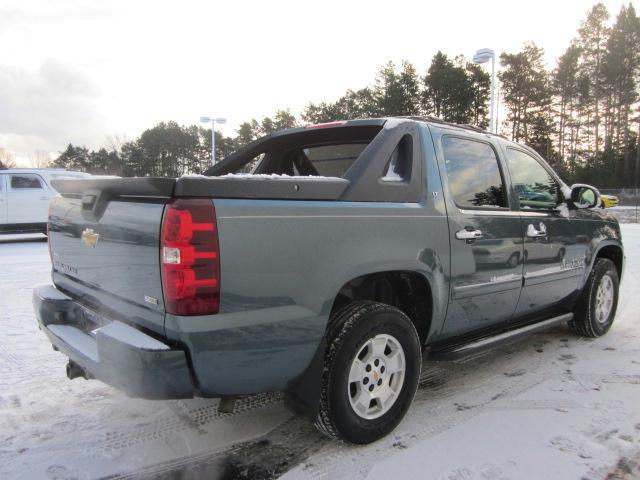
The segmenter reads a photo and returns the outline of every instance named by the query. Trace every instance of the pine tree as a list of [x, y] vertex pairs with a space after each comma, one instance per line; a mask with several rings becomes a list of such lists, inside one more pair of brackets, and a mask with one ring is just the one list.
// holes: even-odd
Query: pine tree
[[603, 72], [604, 58], [606, 51], [606, 40], [608, 33], [608, 29], [605, 23], [610, 16], [604, 4], [598, 3], [592, 7], [578, 31], [579, 36], [577, 41], [581, 52], [581, 69], [590, 82], [590, 94], [589, 101], [593, 114], [588, 123], [589, 126], [593, 126], [595, 156], [598, 156], [600, 149], [601, 104], [604, 97], [603, 86]]
[[507, 110], [507, 122], [511, 127], [511, 137], [516, 141], [529, 142], [530, 126], [538, 116], [545, 116], [551, 102], [551, 90], [549, 86], [549, 76], [544, 66], [543, 57], [544, 51], [532, 43], [527, 43], [521, 52], [513, 54], [505, 52], [501, 54], [500, 62], [503, 69], [498, 75], [500, 80], [504, 103]]
[[407, 116], [415, 116], [420, 114], [420, 88], [419, 79], [415, 67], [407, 61], [402, 60], [402, 68], [397, 79], [400, 88], [399, 103], [397, 107], [398, 115]]
[[564, 159], [566, 151], [573, 152], [576, 139], [575, 129], [577, 124], [575, 119], [578, 91], [579, 87], [578, 80], [578, 63], [580, 55], [580, 49], [573, 43], [559, 59], [556, 69], [552, 72], [552, 87], [555, 98], [555, 104], [558, 126], [558, 136], [557, 143], [560, 157]]
[[630, 173], [630, 156], [632, 147], [631, 136], [631, 118], [633, 106], [638, 100], [637, 81], [640, 74], [640, 20], [637, 16], [631, 3], [627, 8], [623, 5], [610, 32], [607, 44], [607, 51], [603, 61], [604, 83], [610, 95], [607, 124], [607, 139], [605, 143], [610, 146], [610, 150], [622, 155], [623, 161], [622, 176], [626, 178]]

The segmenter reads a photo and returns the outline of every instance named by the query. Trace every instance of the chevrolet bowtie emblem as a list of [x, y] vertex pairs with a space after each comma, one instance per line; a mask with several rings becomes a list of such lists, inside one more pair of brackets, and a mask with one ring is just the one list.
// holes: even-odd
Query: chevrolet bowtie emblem
[[82, 243], [86, 246], [90, 248], [96, 248], [98, 244], [99, 238], [99, 234], [95, 233], [94, 229], [86, 228], [82, 233], [81, 237]]

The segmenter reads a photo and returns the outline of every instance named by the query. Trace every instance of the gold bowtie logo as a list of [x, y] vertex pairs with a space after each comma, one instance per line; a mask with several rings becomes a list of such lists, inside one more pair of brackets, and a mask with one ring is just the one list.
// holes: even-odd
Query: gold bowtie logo
[[95, 233], [94, 229], [86, 228], [82, 233], [81, 237], [82, 243], [86, 246], [90, 248], [95, 248], [98, 244], [99, 238], [99, 234]]

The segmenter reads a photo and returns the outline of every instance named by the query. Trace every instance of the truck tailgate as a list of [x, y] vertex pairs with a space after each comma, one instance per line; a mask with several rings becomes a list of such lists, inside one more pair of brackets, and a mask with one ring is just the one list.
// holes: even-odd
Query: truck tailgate
[[86, 190], [83, 194], [63, 192], [63, 196], [56, 198], [51, 204], [49, 222], [49, 238], [52, 255], [54, 284], [81, 304], [103, 316], [120, 318], [162, 334], [164, 333], [164, 311], [159, 258], [159, 239], [161, 222], [166, 198], [159, 196], [136, 197], [110, 193], [100, 190]]

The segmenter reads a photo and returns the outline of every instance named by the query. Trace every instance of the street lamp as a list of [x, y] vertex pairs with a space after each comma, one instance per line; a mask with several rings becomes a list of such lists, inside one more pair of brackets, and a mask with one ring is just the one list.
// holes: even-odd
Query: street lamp
[[211, 123], [212, 129], [212, 139], [211, 143], [212, 155], [211, 154], [212, 161], [212, 165], [216, 164], [215, 163], [215, 123], [222, 124], [227, 123], [225, 118], [218, 117], [200, 116], [200, 122], [205, 123]]
[[495, 79], [495, 54], [493, 50], [486, 48], [477, 50], [473, 58], [474, 63], [478, 64], [482, 64], [487, 62], [491, 59], [492, 71], [491, 87], [490, 102], [490, 124], [489, 131], [495, 133], [497, 130], [497, 124], [494, 131], [494, 111]]

